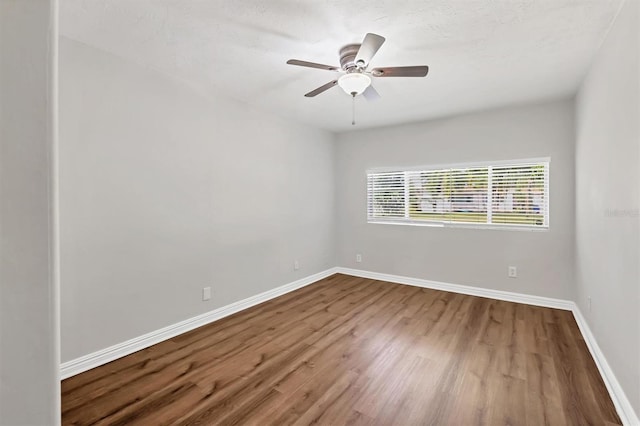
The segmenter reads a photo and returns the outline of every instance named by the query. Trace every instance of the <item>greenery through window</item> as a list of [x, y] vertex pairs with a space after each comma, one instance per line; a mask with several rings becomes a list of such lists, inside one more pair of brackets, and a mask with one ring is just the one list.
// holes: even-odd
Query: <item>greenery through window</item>
[[549, 160], [540, 160], [526, 160], [451, 167], [426, 167], [418, 169], [374, 171], [367, 172], [368, 196], [368, 221], [373, 222], [383, 222], [449, 224], [479, 224], [500, 227], [521, 227], [548, 228], [548, 176]]

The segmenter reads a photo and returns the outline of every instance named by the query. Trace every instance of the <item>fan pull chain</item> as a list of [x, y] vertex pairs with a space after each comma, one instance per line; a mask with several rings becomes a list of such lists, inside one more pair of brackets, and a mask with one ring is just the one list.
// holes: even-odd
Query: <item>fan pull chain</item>
[[355, 100], [356, 92], [352, 92], [352, 125], [355, 125]]

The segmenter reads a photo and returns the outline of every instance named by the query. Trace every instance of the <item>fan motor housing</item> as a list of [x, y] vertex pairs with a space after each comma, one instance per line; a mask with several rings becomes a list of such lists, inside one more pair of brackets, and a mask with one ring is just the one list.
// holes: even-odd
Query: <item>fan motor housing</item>
[[360, 48], [361, 44], [349, 44], [341, 48], [339, 52], [340, 54], [340, 62], [342, 69], [348, 72], [354, 70], [358, 68], [356, 62], [355, 64], [355, 59]]

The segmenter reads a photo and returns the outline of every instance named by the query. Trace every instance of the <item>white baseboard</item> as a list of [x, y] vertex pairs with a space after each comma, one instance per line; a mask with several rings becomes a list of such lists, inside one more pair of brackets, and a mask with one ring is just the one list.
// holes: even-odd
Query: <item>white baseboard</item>
[[624, 426], [640, 426], [640, 421], [631, 404], [602, 352], [585, 319], [577, 306], [573, 301], [536, 296], [447, 283], [354, 269], [338, 267], [336, 272], [359, 277], [446, 291], [513, 302], [572, 311], [575, 319], [613, 402]]
[[640, 420], [607, 361], [578, 306], [574, 302], [573, 312], [575, 319], [603, 380], [605, 384], [624, 426], [640, 426]]
[[354, 276], [409, 285], [426, 288], [488, 298], [532, 305], [567, 310], [572, 310], [574, 303], [568, 300], [557, 299], [511, 292], [483, 288], [428, 280], [375, 272], [338, 267], [336, 272]]
[[200, 315], [109, 347], [61, 364], [61, 378], [64, 379], [107, 363], [184, 333], [251, 307], [303, 287], [337, 273], [337, 268], [331, 268], [324, 271], [311, 275], [290, 283], [259, 294], [230, 304]]

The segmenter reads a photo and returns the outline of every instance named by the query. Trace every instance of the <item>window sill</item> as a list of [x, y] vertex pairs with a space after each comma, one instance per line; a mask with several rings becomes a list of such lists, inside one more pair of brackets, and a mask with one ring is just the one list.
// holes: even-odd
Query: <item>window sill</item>
[[525, 226], [503, 225], [494, 224], [490, 225], [489, 224], [459, 223], [444, 223], [432, 222], [410, 221], [368, 220], [367, 224], [396, 225], [441, 228], [451, 228], [472, 229], [514, 231], [539, 232], [549, 232], [549, 226], [541, 226], [537, 227]]

